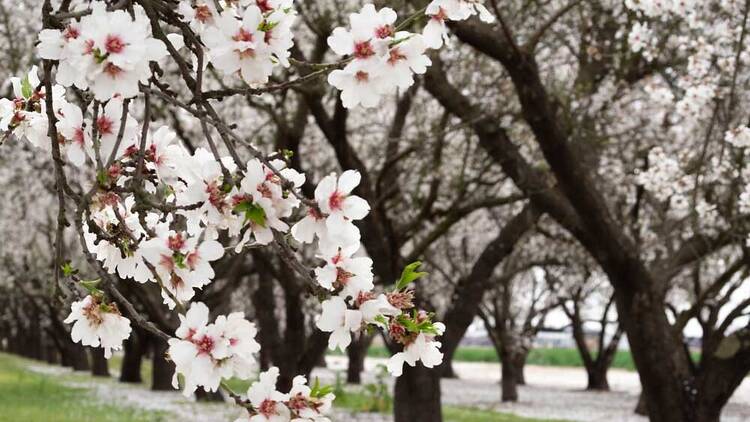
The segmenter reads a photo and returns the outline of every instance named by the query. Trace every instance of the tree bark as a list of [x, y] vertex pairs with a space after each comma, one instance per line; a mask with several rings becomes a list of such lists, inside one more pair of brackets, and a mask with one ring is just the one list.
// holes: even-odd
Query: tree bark
[[105, 377], [109, 377], [111, 375], [109, 373], [108, 362], [104, 355], [104, 349], [98, 347], [94, 348], [90, 348], [91, 361], [92, 363], [91, 368], [91, 372], [93, 376]]
[[518, 353], [515, 357], [514, 361], [514, 365], [516, 369], [516, 383], [519, 385], [526, 385], [524, 372], [525, 368], [526, 360], [528, 356], [529, 352], [528, 350], [523, 350]]
[[67, 346], [69, 362], [72, 368], [76, 371], [89, 371], [90, 367], [88, 357], [88, 353], [86, 352], [86, 348], [77, 343], [73, 343], [70, 340]]
[[634, 413], [639, 414], [637, 415], [647, 416], [648, 414], [647, 402], [643, 391], [640, 392], [638, 401], [634, 410]]
[[595, 366], [587, 370], [587, 375], [588, 379], [587, 386], [587, 390], [598, 391], [609, 391], [610, 389], [607, 377], [608, 367], [603, 365], [595, 365]]
[[141, 369], [143, 357], [147, 351], [146, 337], [142, 334], [134, 330], [131, 334], [130, 338], [124, 341], [123, 347], [124, 351], [119, 380], [125, 383], [142, 383]]
[[172, 380], [175, 369], [174, 364], [166, 359], [165, 355], [168, 349], [168, 344], [161, 339], [155, 337], [151, 339], [153, 344], [152, 369], [152, 382], [151, 389], [155, 391], [173, 391]]
[[368, 349], [373, 339], [373, 336], [364, 333], [351, 343], [347, 349], [348, 362], [347, 371], [347, 377], [346, 382], [349, 384], [361, 384], [361, 374], [364, 370], [364, 364]]
[[504, 402], [513, 402], [518, 401], [518, 390], [517, 388], [519, 376], [519, 369], [517, 366], [518, 360], [514, 353], [506, 347], [502, 347], [501, 356], [501, 400]]
[[394, 396], [394, 422], [442, 422], [442, 412], [440, 398], [440, 373], [433, 368], [429, 369], [419, 363], [414, 367], [404, 365], [404, 374], [396, 380]]

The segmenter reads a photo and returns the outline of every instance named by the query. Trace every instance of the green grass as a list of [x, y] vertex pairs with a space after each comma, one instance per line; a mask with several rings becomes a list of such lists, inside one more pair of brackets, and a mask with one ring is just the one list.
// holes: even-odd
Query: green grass
[[0, 353], [0, 422], [156, 422], [165, 420], [165, 414], [160, 412], [147, 412], [132, 408], [108, 405], [96, 402], [85, 389], [75, 388], [63, 385], [56, 377], [36, 373], [24, 368], [30, 361]]
[[[533, 349], [530, 353], [526, 363], [532, 365], [567, 367], [582, 367], [583, 363], [577, 350], [573, 349], [549, 348], [542, 349]], [[497, 363], [499, 360], [494, 348], [481, 346], [464, 346], [458, 348], [455, 355], [454, 360], [464, 362], [482, 362]], [[617, 352], [611, 367], [629, 370], [635, 370], [634, 364], [630, 352], [622, 350]], [[385, 347], [379, 346], [372, 346], [368, 352], [368, 356], [373, 357], [381, 357], [385, 358], [391, 356]]]

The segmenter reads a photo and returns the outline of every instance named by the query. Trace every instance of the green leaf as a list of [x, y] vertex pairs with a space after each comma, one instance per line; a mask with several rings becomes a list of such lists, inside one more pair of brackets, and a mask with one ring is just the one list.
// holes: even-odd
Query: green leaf
[[97, 173], [97, 182], [101, 185], [107, 185], [109, 182], [109, 173], [103, 170]]
[[401, 290], [408, 286], [412, 282], [428, 274], [427, 272], [420, 272], [416, 271], [422, 263], [420, 261], [416, 261], [406, 266], [403, 271], [400, 278], [396, 284], [396, 290]]
[[249, 201], [245, 201], [240, 203], [234, 207], [235, 212], [240, 213], [244, 213], [245, 217], [245, 222], [250, 221], [254, 224], [262, 227], [266, 227], [266, 215], [264, 210], [261, 206]]
[[69, 277], [77, 273], [77, 271], [71, 264], [69, 261], [60, 266], [64, 277]]
[[27, 74], [21, 81], [21, 86], [22, 96], [27, 99], [31, 97], [33, 94], [33, 88], [30, 83], [28, 76]]
[[80, 283], [88, 292], [92, 294], [97, 294], [102, 292], [96, 287], [100, 283], [101, 279], [95, 279], [93, 280], [81, 280]]

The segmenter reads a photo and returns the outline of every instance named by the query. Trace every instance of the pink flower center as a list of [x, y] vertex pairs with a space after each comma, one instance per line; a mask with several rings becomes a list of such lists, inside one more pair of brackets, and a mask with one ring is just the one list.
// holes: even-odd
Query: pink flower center
[[433, 15], [432, 16], [431, 18], [441, 22], [445, 21], [447, 17], [447, 14], [445, 10], [441, 7], [439, 7], [437, 13]]
[[256, 3], [258, 7], [261, 11], [263, 13], [269, 12], [269, 11], [273, 10], [273, 9], [269, 3], [269, 0], [257, 0]]
[[354, 57], [362, 59], [367, 58], [373, 56], [375, 52], [372, 46], [369, 41], [355, 43], [354, 50]]
[[345, 197], [341, 192], [337, 191], [336, 191], [330, 196], [329, 201], [329, 206], [331, 210], [338, 210], [342, 209], [343, 203], [345, 199]]
[[312, 207], [311, 206], [308, 210], [308, 215], [312, 217], [313, 219], [318, 220], [322, 220], [324, 217], [322, 213], [316, 208]]
[[84, 133], [82, 128], [79, 127], [74, 129], [74, 141], [81, 146], [83, 146], [84, 142]]
[[347, 271], [341, 268], [337, 268], [336, 279], [336, 283], [342, 286], [345, 286], [348, 282], [354, 275], [354, 274]]
[[398, 47], [391, 49], [389, 53], [388, 63], [391, 65], [395, 65], [398, 61], [405, 60], [406, 56], [402, 54], [398, 48]]
[[257, 186], [258, 193], [259, 192], [262, 196], [266, 198], [272, 198], [272, 192], [269, 186], [268, 186], [264, 183], [263, 183]]
[[369, 80], [369, 73], [362, 71], [358, 71], [355, 75], [356, 82], [357, 81], [363, 83], [368, 82]]
[[200, 5], [195, 8], [195, 19], [199, 21], [200, 22], [205, 23], [211, 19], [212, 17], [212, 13], [210, 9], [207, 5]]
[[252, 42], [253, 40], [253, 34], [248, 31], [244, 28], [240, 28], [236, 35], [232, 37], [233, 40], [239, 42]]
[[214, 347], [214, 339], [209, 336], [204, 336], [198, 340], [194, 343], [198, 349], [198, 354], [210, 354]]
[[224, 200], [226, 195], [221, 190], [216, 182], [213, 182], [206, 185], [206, 191], [209, 195], [208, 201], [212, 205], [221, 213], [225, 209], [226, 205]]
[[116, 54], [122, 52], [125, 46], [125, 44], [122, 39], [118, 36], [114, 35], [108, 35], [105, 40], [105, 49], [108, 53], [112, 53]]
[[274, 415], [278, 415], [276, 408], [276, 402], [269, 399], [265, 399], [258, 407], [258, 412], [268, 418], [270, 416]]
[[101, 135], [113, 134], [113, 129], [114, 123], [109, 117], [105, 116], [99, 116], [96, 123], [99, 131]]
[[194, 270], [198, 263], [200, 259], [200, 257], [197, 251], [196, 251], [189, 254], [188, 255], [186, 259], [186, 262], [188, 266], [191, 270]]
[[121, 68], [115, 65], [110, 62], [108, 62], [105, 66], [103, 71], [113, 78], [117, 76], [122, 72]]
[[387, 38], [393, 35], [394, 31], [393, 27], [390, 25], [385, 25], [377, 28], [375, 32], [376, 36], [381, 39]]
[[185, 241], [181, 233], [177, 233], [177, 234], [173, 236], [169, 236], [167, 242], [167, 246], [173, 251], [178, 251], [182, 249], [185, 245]]
[[78, 29], [71, 26], [67, 26], [63, 33], [63, 38], [67, 41], [78, 38], [80, 34], [79, 30]]
[[173, 271], [174, 267], [174, 261], [172, 257], [167, 255], [161, 255], [161, 257], [159, 265], [167, 269], [170, 273]]

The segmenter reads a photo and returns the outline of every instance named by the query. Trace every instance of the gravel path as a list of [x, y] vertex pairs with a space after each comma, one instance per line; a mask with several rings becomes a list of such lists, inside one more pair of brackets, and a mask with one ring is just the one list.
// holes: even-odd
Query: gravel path
[[[585, 392], [586, 376], [582, 368], [567, 368], [527, 366], [525, 373], [527, 385], [519, 388], [520, 402], [510, 404], [499, 402], [500, 390], [498, 385], [500, 370], [498, 364], [455, 362], [454, 367], [459, 379], [443, 380], [442, 387], [444, 404], [495, 410], [528, 417], [561, 419], [584, 422], [647, 422], [647, 419], [633, 414], [640, 389], [637, 373], [620, 370], [611, 370], [609, 376], [611, 392]], [[219, 403], [198, 403], [173, 392], [152, 392], [140, 385], [121, 384], [112, 379], [92, 379], [88, 377], [72, 377], [68, 384], [90, 389], [95, 397], [104, 402], [117, 403], [142, 409], [167, 411], [174, 415], [173, 421], [195, 420], [211, 422], [216, 421], [232, 421], [240, 414], [236, 408]], [[731, 399], [722, 416], [722, 422], [750, 421], [750, 380], [746, 379]], [[328, 369], [315, 369], [313, 376], [320, 378], [322, 383], [334, 383], [337, 373], [346, 369], [346, 357], [327, 357]], [[333, 421], [362, 422], [392, 422], [390, 415], [369, 414], [355, 414], [339, 411], [331, 417]], [[54, 375], [72, 374], [70, 369], [39, 364], [30, 366], [33, 371]], [[373, 382], [376, 367], [386, 360], [368, 358], [365, 365], [366, 369], [363, 379], [365, 383]]]

